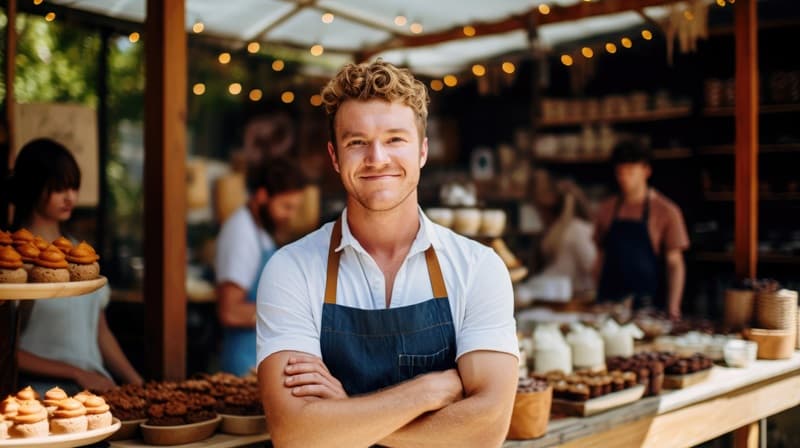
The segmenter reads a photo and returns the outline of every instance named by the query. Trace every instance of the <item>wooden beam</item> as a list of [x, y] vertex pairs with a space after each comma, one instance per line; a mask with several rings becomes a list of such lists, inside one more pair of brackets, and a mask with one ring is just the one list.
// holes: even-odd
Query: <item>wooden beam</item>
[[256, 41], [264, 39], [271, 31], [281, 24], [293, 17], [301, 11], [306, 8], [307, 4], [302, 2], [295, 5], [293, 9], [282, 15], [261, 30], [257, 33], [252, 36], [248, 41]]
[[470, 38], [463, 33], [463, 26], [470, 25], [475, 28], [477, 37], [506, 33], [520, 29], [527, 29], [532, 19], [539, 26], [548, 24], [574, 21], [591, 17], [633, 11], [642, 10], [647, 7], [676, 3], [678, 0], [605, 0], [598, 2], [582, 2], [568, 6], [551, 6], [549, 14], [541, 14], [537, 6], [521, 14], [512, 16], [496, 22], [465, 23], [446, 30], [428, 34], [394, 37], [373, 47], [367, 48], [358, 54], [365, 59], [387, 50], [397, 48], [408, 48], [432, 45], [462, 39]]
[[145, 105], [145, 282], [144, 286], [147, 372], [151, 378], [174, 380], [185, 378], [186, 354], [186, 294], [185, 290], [186, 252], [186, 166], [187, 60], [187, 39], [185, 29], [185, 0], [147, 0], [147, 18], [145, 24], [146, 78]]
[[735, 269], [738, 278], [755, 278], [757, 268], [758, 226], [758, 128], [759, 106], [758, 49], [757, 30], [758, 32], [756, 0], [740, 0], [734, 4], [735, 12], [735, 81], [736, 95], [735, 118]]
[[759, 448], [759, 421], [756, 421], [740, 428], [734, 431], [734, 448]]

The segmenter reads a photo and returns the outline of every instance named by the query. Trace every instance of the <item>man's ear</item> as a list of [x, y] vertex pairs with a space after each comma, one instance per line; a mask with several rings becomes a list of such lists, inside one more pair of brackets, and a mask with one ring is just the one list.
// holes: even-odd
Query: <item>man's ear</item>
[[424, 167], [426, 164], [428, 157], [428, 138], [424, 137], [422, 141], [421, 147], [420, 150], [420, 168]]
[[341, 173], [340, 172], [337, 155], [336, 154], [336, 150], [332, 142], [330, 140], [327, 144], [327, 147], [328, 153], [331, 159], [332, 165], [334, 169], [337, 173]]

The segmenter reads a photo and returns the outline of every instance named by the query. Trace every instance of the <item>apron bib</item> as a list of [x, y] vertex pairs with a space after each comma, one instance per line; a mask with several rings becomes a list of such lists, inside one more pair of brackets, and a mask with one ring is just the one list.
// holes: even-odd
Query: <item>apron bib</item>
[[425, 373], [455, 368], [456, 345], [454, 328], [446, 288], [436, 254], [432, 246], [426, 250], [425, 255], [434, 298], [414, 305], [395, 308], [368, 310], [338, 305], [336, 299], [339, 263], [342, 251], [335, 252], [341, 240], [341, 217], [334, 225], [329, 249], [320, 341], [323, 361], [330, 371], [342, 384], [348, 395], [365, 394], [399, 383]]

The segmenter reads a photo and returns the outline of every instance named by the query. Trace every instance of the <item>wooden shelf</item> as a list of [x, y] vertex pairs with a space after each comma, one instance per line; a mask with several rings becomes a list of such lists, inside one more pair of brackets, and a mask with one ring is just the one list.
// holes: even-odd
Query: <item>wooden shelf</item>
[[691, 115], [691, 106], [678, 106], [668, 109], [653, 110], [642, 113], [616, 117], [599, 117], [590, 119], [582, 117], [573, 117], [557, 120], [542, 120], [538, 125], [539, 128], [574, 126], [578, 126], [586, 124], [603, 123], [613, 124], [616, 123], [630, 123], [647, 122], [668, 120], [687, 117]]
[[[790, 153], [800, 153], [800, 144], [763, 144], [759, 146], [759, 153], [762, 154]], [[718, 146], [707, 146], [698, 148], [697, 153], [703, 155], [733, 155], [735, 152], [735, 147], [732, 145], [720, 145]]]
[[[599, 156], [559, 157], [538, 157], [533, 160], [536, 162], [550, 164], [599, 164], [608, 163], [611, 155], [605, 156]], [[689, 148], [666, 148], [662, 149], [652, 149], [654, 159], [659, 160], [663, 160], [682, 159], [691, 157], [692, 153]]]
[[[785, 113], [800, 112], [800, 103], [796, 104], [776, 104], [760, 105], [759, 110], [760, 114]], [[708, 116], [733, 116], [735, 113], [735, 107], [720, 107], [718, 108], [705, 108], [703, 111], [703, 115]]]
[[[800, 193], [764, 193], [759, 195], [759, 201], [796, 201], [800, 200]], [[733, 202], [735, 199], [734, 193], [730, 192], [708, 192], [703, 194], [706, 201], [719, 202]]]
[[690, 148], [679, 148], [661, 149], [653, 149], [653, 158], [657, 160], [669, 160], [690, 158], [692, 156], [692, 152]]
[[[757, 257], [759, 263], [782, 264], [800, 264], [800, 256], [796, 255], [791, 255], [776, 253], [759, 253]], [[697, 252], [694, 257], [696, 261], [726, 263], [731, 263], [735, 260], [733, 254], [728, 252]]]

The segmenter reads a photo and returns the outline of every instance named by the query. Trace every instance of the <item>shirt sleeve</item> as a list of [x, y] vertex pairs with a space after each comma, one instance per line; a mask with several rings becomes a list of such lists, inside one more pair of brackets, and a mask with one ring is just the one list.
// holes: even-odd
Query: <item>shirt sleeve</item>
[[602, 248], [602, 243], [611, 221], [613, 212], [611, 200], [607, 200], [599, 205], [596, 211], [593, 223], [593, 241], [598, 248]]
[[252, 238], [252, 232], [244, 229], [241, 220], [236, 220], [237, 215], [233, 215], [229, 221], [224, 224], [216, 243], [215, 269], [216, 283], [232, 282], [246, 291], [250, 290], [259, 274], [259, 265], [261, 260], [260, 247], [257, 240]]
[[519, 344], [516, 333], [516, 324], [514, 316], [514, 303], [513, 290], [508, 270], [500, 258], [494, 252], [488, 251], [474, 268], [472, 278], [466, 290], [466, 306], [464, 319], [457, 337], [457, 359], [468, 352], [480, 350], [503, 352], [519, 357]]
[[269, 261], [260, 278], [257, 296], [257, 355], [256, 366], [271, 354], [281, 351], [298, 351], [321, 357], [321, 352], [319, 334], [311, 304], [307, 283], [301, 263], [285, 250], [279, 250]]
[[687, 231], [681, 211], [677, 206], [671, 206], [668, 210], [663, 241], [664, 254], [675, 249], [683, 251], [687, 249], [690, 245]]
[[592, 229], [591, 225], [585, 225], [575, 222], [571, 226], [570, 231], [567, 235], [568, 241], [571, 247], [578, 265], [579, 272], [584, 273], [590, 273], [595, 265], [597, 254], [597, 248], [596, 244], [593, 240]]

